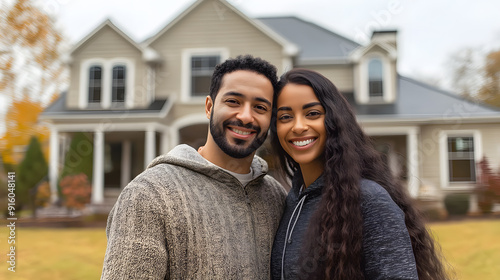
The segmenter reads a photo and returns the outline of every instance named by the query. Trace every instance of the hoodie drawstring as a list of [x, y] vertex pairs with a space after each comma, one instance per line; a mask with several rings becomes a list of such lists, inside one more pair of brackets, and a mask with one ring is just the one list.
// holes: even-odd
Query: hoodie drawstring
[[[301, 211], [302, 207], [307, 196], [307, 194], [302, 197], [302, 198], [298, 203], [293, 211], [288, 224], [286, 233], [285, 238], [284, 246], [282, 256], [281, 275], [281, 279], [284, 280], [284, 263], [285, 253], [287, 245], [287, 243], [291, 243], [291, 237], [296, 224], [299, 218]], [[297, 210], [298, 208], [298, 212], [294, 222], [290, 230], [290, 227], [292, 220]]]

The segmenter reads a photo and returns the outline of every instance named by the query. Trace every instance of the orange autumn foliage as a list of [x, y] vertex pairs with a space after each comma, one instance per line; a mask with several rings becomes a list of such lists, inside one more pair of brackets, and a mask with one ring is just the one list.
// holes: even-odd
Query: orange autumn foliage
[[86, 175], [82, 173], [75, 175], [70, 175], [66, 176], [60, 181], [60, 185], [64, 199], [64, 204], [67, 208], [74, 209], [83, 209], [86, 204], [90, 203], [91, 186]]
[[39, 124], [37, 120], [39, 115], [44, 109], [40, 102], [35, 102], [27, 98], [24, 99], [14, 100], [9, 109], [6, 115], [6, 132], [4, 136], [0, 138], [0, 151], [3, 161], [8, 164], [18, 164], [22, 159], [24, 155], [24, 148], [29, 143], [31, 136], [36, 136], [40, 140], [46, 160], [48, 156], [48, 147], [49, 129]]

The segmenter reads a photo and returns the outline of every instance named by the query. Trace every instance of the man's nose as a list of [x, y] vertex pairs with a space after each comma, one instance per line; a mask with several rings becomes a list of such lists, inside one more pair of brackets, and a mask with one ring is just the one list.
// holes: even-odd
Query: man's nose
[[245, 104], [247, 105], [242, 106], [236, 117], [236, 118], [240, 120], [245, 124], [252, 123], [254, 120], [253, 112], [251, 107], [250, 104]]

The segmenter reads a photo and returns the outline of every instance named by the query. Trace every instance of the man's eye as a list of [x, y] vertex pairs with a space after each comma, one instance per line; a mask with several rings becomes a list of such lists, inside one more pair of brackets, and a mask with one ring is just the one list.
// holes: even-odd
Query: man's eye
[[260, 111], [265, 112], [267, 112], [268, 111], [266, 106], [260, 105], [256, 105], [255, 108]]
[[236, 105], [240, 103], [236, 100], [234, 99], [229, 99], [224, 102], [230, 105]]

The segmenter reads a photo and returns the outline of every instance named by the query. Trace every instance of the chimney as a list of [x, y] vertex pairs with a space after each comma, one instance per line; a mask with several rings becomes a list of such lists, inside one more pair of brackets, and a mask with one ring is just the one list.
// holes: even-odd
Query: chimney
[[395, 48], [397, 51], [397, 30], [381, 30], [379, 31], [373, 31], [371, 38], [372, 42], [379, 42], [388, 44]]

